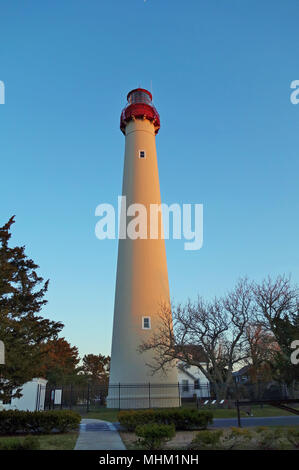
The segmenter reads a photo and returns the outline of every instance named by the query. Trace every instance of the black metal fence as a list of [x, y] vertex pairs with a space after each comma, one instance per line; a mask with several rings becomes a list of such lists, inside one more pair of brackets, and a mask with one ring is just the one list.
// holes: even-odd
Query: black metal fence
[[183, 383], [169, 384], [156, 384], [152, 383], [140, 384], [98, 384], [88, 383], [87, 385], [81, 386], [75, 385], [51, 386], [47, 386], [45, 398], [45, 409], [75, 409], [82, 413], [108, 407], [117, 409], [140, 408], [149, 408], [187, 405], [196, 407], [199, 399], [210, 398], [211, 394], [210, 385], [204, 385], [198, 386], [191, 384], [187, 385]]
[[110, 385], [89, 383], [85, 385], [79, 385], [47, 386], [45, 396], [45, 409], [73, 409], [83, 413], [94, 411], [107, 407], [116, 409], [153, 408], [160, 407], [179, 406], [205, 408], [212, 406], [234, 406], [235, 400], [265, 400], [293, 398], [285, 385], [272, 382], [268, 383], [242, 384], [234, 383], [223, 392], [213, 384], [183, 383], [173, 384], [156, 384], [152, 383], [140, 384], [116, 384]]

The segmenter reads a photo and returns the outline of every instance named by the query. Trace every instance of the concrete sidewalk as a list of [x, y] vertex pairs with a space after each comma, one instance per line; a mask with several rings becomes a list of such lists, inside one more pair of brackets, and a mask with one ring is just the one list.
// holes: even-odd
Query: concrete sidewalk
[[117, 430], [112, 423], [96, 419], [82, 419], [80, 425], [80, 432], [74, 450], [127, 450], [123, 443]]

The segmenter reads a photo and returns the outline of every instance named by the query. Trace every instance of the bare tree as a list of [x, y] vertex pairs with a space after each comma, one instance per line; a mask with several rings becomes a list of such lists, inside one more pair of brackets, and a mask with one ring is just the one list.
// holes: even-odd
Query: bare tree
[[273, 358], [279, 347], [274, 336], [270, 331], [260, 324], [253, 321], [250, 321], [246, 327], [245, 332], [247, 340], [248, 356], [246, 362], [248, 366], [247, 372], [250, 378], [250, 381], [253, 387], [252, 391], [255, 399], [261, 399], [267, 387], [267, 383], [272, 380], [273, 376], [270, 365], [273, 360]]
[[268, 278], [262, 281], [260, 284], [256, 283], [253, 284], [253, 289], [254, 299], [256, 306], [256, 316], [257, 322], [272, 332], [275, 336], [279, 333], [277, 329], [279, 320], [282, 320], [286, 318], [293, 318], [298, 316], [298, 288], [291, 285], [290, 279], [284, 276], [278, 276], [274, 281], [269, 275]]
[[299, 339], [298, 291], [298, 287], [291, 285], [290, 279], [285, 276], [279, 276], [274, 280], [270, 276], [259, 284], [253, 284], [253, 293], [256, 306], [255, 316], [257, 321], [262, 327], [273, 335], [278, 346], [272, 355], [271, 362], [272, 368], [275, 378], [288, 384], [292, 394], [297, 380], [299, 379], [298, 369], [290, 362], [292, 340]]
[[[140, 345], [139, 351], [155, 350], [154, 363], [148, 365], [152, 370], [153, 374], [159, 370], [166, 371], [168, 367], [174, 367], [178, 359], [187, 365], [197, 366], [214, 387], [217, 399], [225, 398], [233, 380], [232, 372], [235, 364], [247, 358], [246, 337], [245, 330], [251, 314], [252, 306], [252, 299], [251, 286], [246, 279], [241, 279], [235, 288], [223, 298], [215, 299], [210, 302], [205, 302], [199, 297], [196, 302], [188, 301], [186, 305], [179, 305], [172, 308], [173, 323], [171, 319], [171, 306], [163, 305], [160, 312], [161, 324], [159, 331], [153, 334], [150, 340]], [[202, 350], [207, 362], [203, 363], [202, 354], [198, 354], [198, 350]]]
[[273, 354], [277, 351], [279, 347], [277, 343], [273, 334], [267, 329], [258, 323], [251, 322], [246, 326], [245, 335], [246, 333], [248, 352], [248, 364], [250, 364], [252, 369], [253, 381], [258, 378], [260, 367], [272, 360]]

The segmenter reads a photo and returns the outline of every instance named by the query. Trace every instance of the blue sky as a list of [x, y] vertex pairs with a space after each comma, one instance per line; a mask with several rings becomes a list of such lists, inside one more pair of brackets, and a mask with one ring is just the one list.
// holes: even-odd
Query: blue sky
[[158, 158], [162, 198], [165, 203], [202, 203], [204, 207], [204, 246], [198, 252], [184, 251], [182, 241], [170, 241], [166, 243], [171, 294], [173, 300], [181, 301], [201, 295], [208, 297], [225, 293], [243, 275], [259, 280], [268, 274], [291, 273], [294, 282], [299, 281], [298, 254], [299, 225], [298, 156], [299, 107], [290, 103], [290, 82], [299, 78], [297, 54], [299, 5], [297, 0], [189, 0], [185, 2], [174, 0], [110, 0], [18, 1], [0, 2], [0, 78], [6, 85], [6, 104], [0, 106], [0, 156], [1, 160], [0, 219], [1, 226], [11, 215], [16, 214], [13, 242], [26, 245], [27, 252], [40, 266], [40, 274], [50, 279], [49, 302], [43, 314], [66, 324], [62, 334], [74, 345], [78, 345], [80, 353], [110, 353], [117, 253], [117, 241], [99, 241], [94, 235], [96, 206], [103, 202], [115, 204], [121, 191], [124, 147], [124, 138], [119, 129], [119, 118], [128, 91], [139, 86], [153, 89], [154, 102], [161, 116], [161, 129], [157, 139]]

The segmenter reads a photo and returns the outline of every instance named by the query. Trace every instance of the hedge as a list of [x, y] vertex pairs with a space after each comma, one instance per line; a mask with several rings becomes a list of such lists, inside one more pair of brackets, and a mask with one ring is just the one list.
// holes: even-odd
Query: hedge
[[19, 432], [24, 433], [40, 433], [47, 434], [53, 432], [54, 430], [62, 433], [77, 429], [81, 420], [81, 415], [70, 410], [48, 411], [34, 411], [36, 412], [13, 410], [2, 410], [0, 413], [0, 435], [15, 434]]
[[186, 409], [182, 408], [180, 409], [158, 409], [140, 410], [120, 411], [118, 415], [118, 419], [121, 425], [127, 430], [133, 432], [137, 426], [151, 423], [164, 424], [173, 424], [177, 430], [198, 429], [206, 429], [208, 425], [213, 423], [213, 414], [208, 411], [200, 411], [193, 409]]
[[200, 431], [194, 438], [192, 442], [189, 446], [189, 449], [195, 450], [200, 449], [204, 449], [215, 448], [219, 445], [221, 437], [223, 436], [223, 430], [219, 430], [213, 431], [203, 430], [205, 431]]
[[142, 425], [137, 426], [135, 430], [136, 435], [144, 439], [139, 439], [138, 443], [144, 447], [148, 450], [156, 450], [161, 449], [162, 445], [175, 436], [175, 428], [174, 424], [168, 425], [164, 424], [151, 423]]

